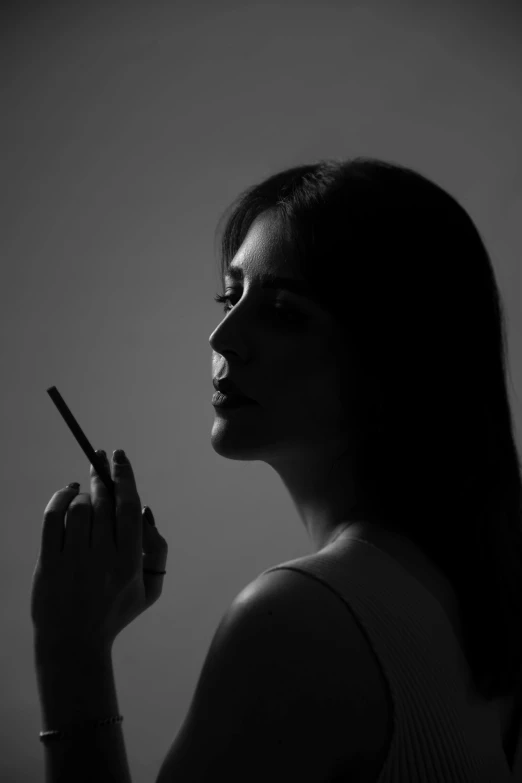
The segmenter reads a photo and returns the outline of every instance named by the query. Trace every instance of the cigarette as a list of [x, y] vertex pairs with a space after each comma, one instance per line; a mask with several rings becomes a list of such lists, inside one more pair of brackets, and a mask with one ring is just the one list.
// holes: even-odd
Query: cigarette
[[46, 390], [70, 430], [91, 464], [93, 465], [98, 475], [115, 500], [115, 485], [104, 463], [96, 454], [90, 443], [56, 387], [52, 386]]

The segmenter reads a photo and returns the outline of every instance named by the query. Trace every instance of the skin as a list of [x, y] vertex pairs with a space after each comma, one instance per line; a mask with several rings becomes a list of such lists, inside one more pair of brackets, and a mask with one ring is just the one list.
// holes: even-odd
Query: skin
[[[453, 588], [440, 569], [409, 539], [353, 512], [356, 496], [351, 466], [350, 403], [341, 406], [338, 366], [349, 359], [346, 345], [336, 348], [336, 327], [331, 313], [309, 300], [287, 292], [264, 291], [259, 288], [263, 275], [270, 270], [282, 276], [303, 279], [296, 268], [292, 269], [278, 248], [279, 224], [273, 214], [265, 212], [252, 226], [231, 264], [244, 270], [243, 284], [226, 280], [225, 292], [231, 296], [233, 307], [210, 336], [213, 376], [230, 375], [246, 395], [257, 401], [259, 405], [228, 411], [217, 409], [210, 439], [217, 454], [230, 459], [264, 461], [278, 473], [290, 495], [316, 552], [327, 546], [348, 529], [350, 537], [365, 540], [392, 556], [437, 598], [452, 620], [455, 630], [459, 633], [458, 606]], [[279, 319], [272, 309], [275, 304], [282, 307], [286, 303], [302, 315], [302, 321], [293, 325]]]
[[[257, 401], [258, 405], [229, 411], [216, 408], [210, 441], [217, 454], [230, 459], [264, 461], [278, 473], [290, 495], [316, 552], [327, 546], [348, 528], [351, 537], [366, 540], [394, 558], [431, 592], [445, 610], [462, 645], [459, 606], [453, 587], [438, 567], [410, 540], [383, 527], [376, 522], [362, 519], [352, 512], [356, 497], [351, 465], [350, 405], [341, 406], [338, 366], [350, 360], [346, 346], [336, 348], [336, 327], [330, 313], [312, 301], [285, 291], [262, 290], [260, 286], [264, 274], [270, 271], [282, 276], [302, 279], [298, 269], [292, 267], [282, 255], [279, 244], [280, 227], [275, 214], [266, 211], [254, 222], [231, 263], [244, 271], [243, 284], [225, 278], [225, 288], [233, 306], [210, 336], [213, 377], [229, 375], [246, 395]], [[509, 696], [500, 706], [504, 734], [513, 714], [513, 697]], [[290, 308], [302, 319], [294, 324], [279, 317], [273, 306]]]
[[[216, 408], [211, 440], [213, 449], [223, 457], [245, 461], [260, 460], [271, 466], [279, 475], [287, 489], [316, 551], [328, 545], [347, 525], [355, 498], [351, 467], [349, 427], [341, 405], [338, 371], [339, 361], [346, 361], [346, 348], [341, 356], [335, 347], [336, 330], [332, 316], [323, 308], [309, 299], [286, 291], [262, 290], [260, 285], [267, 270], [282, 276], [303, 279], [284, 257], [279, 246], [280, 226], [275, 213], [265, 212], [254, 222], [230, 265], [243, 268], [243, 283], [225, 278], [225, 293], [230, 296], [232, 308], [210, 336], [213, 376], [229, 375], [246, 395], [254, 399], [259, 405], [228, 411]], [[291, 308], [298, 321], [286, 321], [274, 307]]]

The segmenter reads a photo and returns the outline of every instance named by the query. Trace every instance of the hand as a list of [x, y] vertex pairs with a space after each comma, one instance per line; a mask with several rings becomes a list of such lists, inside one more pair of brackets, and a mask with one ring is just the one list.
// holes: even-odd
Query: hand
[[[90, 469], [91, 483], [90, 494], [66, 487], [54, 494], [44, 510], [41, 548], [33, 576], [31, 600], [31, 616], [38, 644], [51, 648], [67, 645], [87, 645], [91, 649], [110, 650], [118, 633], [155, 602], [161, 595], [164, 575], [143, 573], [143, 568], [164, 571], [168, 552], [167, 542], [152, 525], [142, 518], [141, 505], [132, 468], [128, 461], [121, 464], [112, 461], [112, 476], [115, 486], [115, 502], [92, 465]], [[98, 453], [108, 467], [108, 460]]]

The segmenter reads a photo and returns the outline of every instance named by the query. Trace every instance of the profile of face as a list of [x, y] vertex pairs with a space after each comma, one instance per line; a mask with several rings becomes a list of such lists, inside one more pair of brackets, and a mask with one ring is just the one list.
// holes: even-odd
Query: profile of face
[[[216, 408], [210, 443], [217, 454], [230, 459], [264, 461], [280, 473], [288, 483], [306, 481], [315, 473], [319, 474], [348, 447], [340, 393], [339, 363], [347, 358], [335, 348], [336, 329], [332, 315], [306, 294], [306, 285], [313, 295], [313, 288], [285, 258], [280, 241], [280, 224], [274, 212], [264, 212], [251, 226], [229, 269], [234, 274], [225, 276], [226, 315], [210, 336], [213, 377], [230, 377], [245, 395], [253, 399], [257, 404], [233, 409]], [[286, 289], [281, 281], [265, 287], [267, 274], [302, 284], [303, 294], [298, 294]]]

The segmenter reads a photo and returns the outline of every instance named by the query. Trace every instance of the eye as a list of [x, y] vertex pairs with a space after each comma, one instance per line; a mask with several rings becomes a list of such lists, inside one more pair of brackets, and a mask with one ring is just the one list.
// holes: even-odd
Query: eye
[[[274, 306], [270, 309], [275, 313], [277, 317], [288, 323], [298, 323], [303, 320], [302, 316], [294, 310], [285, 306], [284, 307], [280, 306]], [[233, 307], [231, 303], [232, 297], [231, 295], [226, 295], [216, 294], [214, 299], [217, 303], [224, 304], [223, 311], [227, 315]]]
[[230, 297], [229, 297], [225, 295], [216, 294], [214, 298], [214, 300], [218, 303], [222, 303], [226, 305], [222, 308], [225, 313], [225, 314], [229, 312], [230, 305], [225, 303], [231, 302], [230, 301]]

